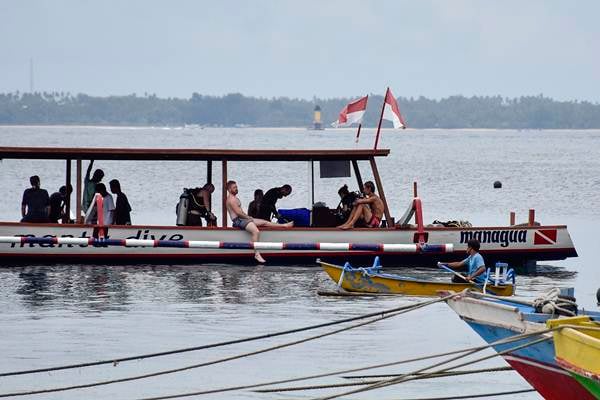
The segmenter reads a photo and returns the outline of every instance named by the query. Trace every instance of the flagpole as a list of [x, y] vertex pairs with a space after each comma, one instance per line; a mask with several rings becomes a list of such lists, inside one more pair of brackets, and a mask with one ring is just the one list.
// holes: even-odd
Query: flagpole
[[376, 150], [378, 144], [381, 126], [384, 112], [385, 108], [387, 95], [389, 91], [389, 87], [388, 87], [385, 94], [382, 108], [380, 117], [376, 134], [376, 137], [374, 145], [374, 150]]
[[[355, 143], [358, 143], [361, 130], [362, 124], [362, 122], [360, 122], [358, 127], [356, 136], [355, 141]], [[368, 97], [369, 95], [366, 96], [367, 101], [368, 103]]]
[[358, 126], [357, 135], [356, 133], [355, 143], [358, 143], [361, 129], [362, 124], [361, 122]]

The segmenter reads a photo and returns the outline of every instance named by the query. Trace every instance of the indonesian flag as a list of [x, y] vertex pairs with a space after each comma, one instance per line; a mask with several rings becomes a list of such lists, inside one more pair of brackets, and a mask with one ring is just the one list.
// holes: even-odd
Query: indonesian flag
[[359, 99], [346, 105], [342, 110], [339, 115], [338, 120], [331, 124], [334, 127], [346, 127], [356, 123], [360, 124], [361, 123], [367, 107], [368, 96]]
[[392, 122], [395, 129], [401, 128], [403, 129], [407, 128], [405, 122], [400, 112], [398, 104], [389, 87], [386, 92], [384, 108], [382, 119], [384, 119]]

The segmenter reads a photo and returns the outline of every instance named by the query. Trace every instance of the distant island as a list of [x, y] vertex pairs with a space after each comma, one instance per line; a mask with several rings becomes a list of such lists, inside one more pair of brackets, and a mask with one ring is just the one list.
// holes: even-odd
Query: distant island
[[[145, 126], [213, 126], [302, 127], [311, 125], [315, 105], [320, 105], [324, 126], [337, 119], [340, 110], [352, 99], [346, 98], [318, 99], [307, 100], [282, 97], [269, 99], [244, 96], [238, 93], [221, 96], [206, 96], [194, 92], [189, 99], [175, 98], [160, 98], [153, 94], [100, 97], [59, 92], [46, 92], [24, 93], [16, 92], [0, 94], [0, 125], [122, 125]], [[436, 100], [423, 97], [413, 98], [398, 98], [401, 111], [410, 128], [438, 128], [451, 129], [470, 128], [493, 129], [585, 129], [600, 128], [600, 104], [583, 101], [557, 101], [541, 95], [520, 97], [511, 99], [498, 96], [479, 96], [467, 97], [458, 95]], [[382, 96], [370, 96], [363, 127], [375, 127], [378, 120], [382, 101]]]

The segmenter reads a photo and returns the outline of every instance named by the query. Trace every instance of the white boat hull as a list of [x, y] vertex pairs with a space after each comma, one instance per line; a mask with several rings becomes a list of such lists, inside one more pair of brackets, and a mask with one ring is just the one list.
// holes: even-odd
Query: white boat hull
[[[428, 228], [426, 232], [427, 244], [453, 244], [455, 250], [449, 254], [427, 254], [381, 253], [374, 251], [321, 251], [307, 250], [297, 251], [283, 250], [263, 251], [262, 255], [289, 263], [295, 263], [320, 257], [325, 260], [363, 258], [381, 254], [386, 265], [433, 265], [434, 261], [444, 261], [462, 259], [466, 248], [466, 242], [474, 235], [478, 236], [482, 244], [481, 251], [487, 260], [502, 260], [514, 264], [539, 260], [554, 260], [577, 256], [566, 226], [537, 227], [488, 227], [463, 229], [459, 228]], [[32, 244], [0, 244], [0, 265], [11, 265], [17, 263], [65, 261], [130, 263], [136, 260], [157, 263], [201, 262], [218, 261], [230, 263], [238, 261], [245, 262], [252, 260], [253, 250], [243, 249], [152, 248], [120, 247], [100, 247], [69, 245]], [[416, 242], [416, 229], [356, 229], [345, 231], [334, 228], [294, 228], [290, 229], [264, 229], [259, 240], [268, 242], [304, 243], [331, 242], [373, 244], [407, 244]], [[109, 226], [107, 236], [112, 239], [195, 240], [210, 241], [249, 242], [249, 233], [233, 228], [204, 228], [169, 226], [137, 226]], [[94, 225], [31, 224], [0, 222], [0, 236], [63, 237], [93, 237], [98, 228]], [[540, 243], [539, 231], [545, 232], [544, 238], [555, 239], [550, 243]]]

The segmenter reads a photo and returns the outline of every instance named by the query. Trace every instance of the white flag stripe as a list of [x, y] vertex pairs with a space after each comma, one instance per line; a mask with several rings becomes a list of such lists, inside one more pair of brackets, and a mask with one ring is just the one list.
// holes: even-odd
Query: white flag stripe
[[393, 110], [391, 105], [387, 103], [386, 103], [384, 108], [383, 119], [391, 121], [393, 123], [393, 127], [396, 129], [404, 127], [399, 117]]

